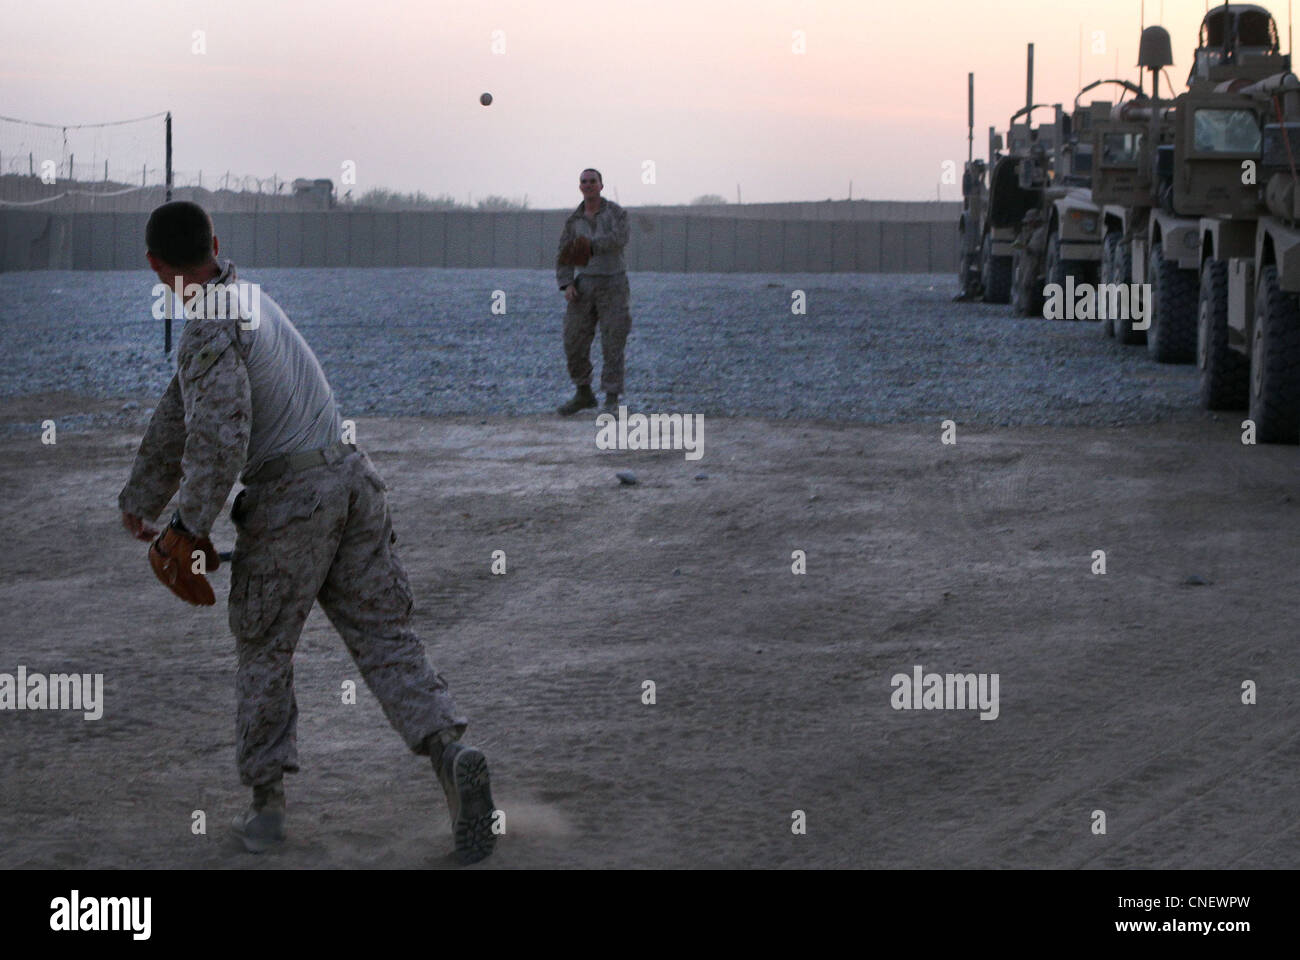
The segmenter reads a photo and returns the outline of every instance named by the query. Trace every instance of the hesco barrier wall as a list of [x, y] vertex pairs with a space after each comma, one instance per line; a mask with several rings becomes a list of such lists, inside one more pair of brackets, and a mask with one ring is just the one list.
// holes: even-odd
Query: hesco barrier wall
[[[399, 266], [551, 268], [557, 244], [568, 211], [477, 212], [331, 212], [212, 214], [222, 253], [241, 265], [264, 267], [394, 267]], [[626, 253], [630, 271], [795, 273], [812, 272], [954, 272], [956, 268], [955, 220], [811, 220], [643, 213], [631, 208], [632, 235]], [[54, 213], [4, 210], [0, 212], [0, 271], [49, 269], [100, 270], [144, 268], [144, 213]]]

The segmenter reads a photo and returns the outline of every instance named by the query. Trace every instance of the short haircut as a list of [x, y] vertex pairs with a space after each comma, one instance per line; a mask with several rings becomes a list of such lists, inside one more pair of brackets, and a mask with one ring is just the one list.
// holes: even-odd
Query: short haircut
[[170, 266], [184, 268], [198, 266], [207, 262], [212, 256], [213, 230], [210, 216], [201, 206], [190, 201], [172, 201], [159, 206], [152, 212], [146, 225], [145, 238], [148, 251]]
[[590, 167], [585, 169], [580, 173], [592, 172], [596, 174], [599, 181], [603, 184], [603, 176], [600, 171], [595, 168]]

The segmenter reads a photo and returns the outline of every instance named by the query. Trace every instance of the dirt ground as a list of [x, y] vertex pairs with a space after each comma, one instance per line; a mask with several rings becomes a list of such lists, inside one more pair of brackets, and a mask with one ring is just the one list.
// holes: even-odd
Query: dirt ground
[[[1214, 424], [1113, 428], [958, 429], [956, 445], [941, 445], [939, 424], [885, 426], [706, 418], [704, 459], [688, 462], [680, 452], [598, 452], [591, 420], [463, 418], [360, 420], [357, 436], [388, 481], [399, 544], [416, 593], [415, 626], [472, 722], [467, 738], [488, 752], [507, 833], [485, 867], [1300, 867], [1300, 655], [1296, 627], [1300, 518], [1296, 448], [1241, 445], [1233, 417]], [[141, 429], [65, 433], [50, 447], [31, 434], [11, 439], [0, 469], [6, 548], [0, 556], [5, 625], [0, 640], [0, 671], [104, 673], [103, 719], [56, 711], [0, 714], [0, 867], [300, 868], [449, 867], [450, 833], [440, 792], [425, 759], [410, 755], [362, 684], [355, 706], [342, 703], [341, 684], [360, 677], [320, 610], [309, 618], [295, 662], [303, 772], [288, 779], [290, 841], [280, 853], [252, 858], [231, 840], [228, 821], [247, 801], [234, 767], [234, 655], [224, 607], [188, 609], [153, 580], [141, 546], [120, 530], [116, 505]], [[892, 675], [923, 670], [999, 674], [1000, 716], [985, 722], [972, 711], [892, 709]], [[7, 404], [7, 419], [46, 415], [49, 398]], [[228, 550], [234, 533], [224, 513], [213, 539]], [[506, 551], [507, 574], [490, 573], [492, 551]], [[807, 551], [807, 574], [792, 574], [793, 550]], [[1258, 685], [1258, 703], [1242, 704], [1243, 682]], [[193, 811], [205, 811], [207, 834], [191, 832]], [[1105, 550], [1106, 574], [1093, 573], [1093, 550]], [[792, 832], [793, 811], [804, 811], [807, 834]], [[1094, 810], [1106, 812], [1106, 834], [1093, 833]], [[641, 702], [644, 681], [655, 682], [655, 704]], [[223, 602], [229, 571], [212, 576]], [[640, 483], [621, 486], [618, 471], [633, 470]]]

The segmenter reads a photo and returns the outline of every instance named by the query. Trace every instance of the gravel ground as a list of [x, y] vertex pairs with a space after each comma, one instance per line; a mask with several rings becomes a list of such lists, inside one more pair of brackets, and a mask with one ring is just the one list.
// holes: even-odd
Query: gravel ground
[[[945, 418], [986, 425], [1098, 425], [1208, 420], [1197, 404], [1194, 367], [1154, 365], [1140, 347], [1125, 348], [1103, 338], [1097, 324], [1014, 319], [1006, 307], [951, 303], [954, 281], [947, 275], [768, 275], [639, 273], [631, 275], [633, 326], [628, 346], [628, 401], [644, 409], [869, 423], [913, 422]], [[317, 351], [346, 416], [546, 413], [570, 394], [561, 347], [562, 300], [548, 270], [404, 269], [264, 269], [245, 272], [281, 304]], [[161, 354], [161, 322], [150, 318], [152, 276], [145, 272], [42, 272], [0, 274], [0, 323], [11, 362], [0, 370], [0, 398], [63, 393], [114, 403], [97, 413], [65, 411], [59, 427], [66, 430], [148, 410], [166, 385], [172, 366]], [[791, 314], [794, 290], [806, 292], [807, 315]], [[506, 292], [506, 314], [491, 313], [493, 290]]]
[[[360, 418], [357, 432], [388, 484], [399, 550], [416, 598], [412, 624], [470, 720], [469, 739], [487, 753], [508, 833], [485, 868], [1297, 868], [1300, 864], [1300, 646], [1294, 641], [1300, 525], [1295, 448], [1241, 445], [1230, 423], [965, 430], [947, 447], [928, 424], [882, 426], [721, 417], [709, 422], [704, 460], [687, 462], [679, 451], [598, 451], [591, 422], [542, 414], [522, 417]], [[102, 673], [104, 716], [40, 710], [0, 714], [0, 868], [322, 869], [446, 867], [451, 835], [440, 788], [392, 730], [322, 610], [310, 613], [294, 660], [302, 772], [289, 778], [289, 843], [263, 859], [244, 854], [227, 827], [249, 798], [235, 771], [235, 651], [224, 604], [190, 609], [164, 591], [119, 523], [114, 500], [131, 466], [139, 431], [91, 431], [48, 446], [28, 437], [0, 461], [0, 671]], [[989, 723], [967, 710], [894, 710], [892, 677], [926, 671], [997, 674], [1001, 712]], [[224, 510], [212, 533], [222, 547], [235, 537]], [[793, 549], [807, 551], [807, 574], [792, 575]], [[230, 572], [224, 563], [212, 583], [224, 602]], [[495, 549], [510, 558], [507, 574], [489, 572]], [[792, 811], [806, 812], [808, 834], [792, 835]], [[1241, 703], [1244, 681], [1258, 684], [1258, 704]], [[207, 834], [191, 832], [193, 810], [207, 813]], [[355, 705], [339, 696], [343, 681], [358, 683]], [[1107, 574], [1096, 574], [1092, 550], [1106, 550]], [[1094, 810], [1106, 813], [1107, 834], [1093, 834]], [[642, 703], [644, 681], [656, 682], [656, 703]], [[623, 487], [613, 475], [629, 469], [641, 482]]]
[[[634, 276], [633, 403], [712, 416], [701, 462], [674, 451], [597, 450], [591, 419], [559, 419], [549, 409], [569, 392], [559, 348], [560, 297], [542, 271], [308, 270], [251, 272], [283, 303], [318, 351], [343, 405], [387, 482], [399, 546], [416, 599], [412, 622], [470, 718], [473, 742], [487, 751], [509, 832], [487, 867], [1294, 868], [1299, 863], [1300, 649], [1294, 642], [1300, 524], [1295, 448], [1240, 443], [1235, 413], [1211, 418], [1196, 407], [1194, 369], [1159, 365], [1102, 337], [1096, 324], [1012, 320], [1005, 308], [952, 303], [949, 276]], [[190, 611], [156, 584], [142, 545], [122, 532], [116, 505], [148, 412], [169, 376], [144, 272], [0, 275], [0, 318], [11, 360], [0, 375], [0, 432], [21, 433], [1, 464], [0, 671], [102, 673], [105, 714], [92, 723], [64, 711], [25, 711], [3, 719], [17, 731], [0, 742], [0, 867], [316, 869], [448, 867], [449, 823], [427, 763], [407, 751], [362, 683], [355, 704], [338, 695], [357, 669], [320, 609], [309, 615], [294, 665], [304, 770], [290, 782], [290, 839], [281, 853], [250, 859], [225, 827], [248, 800], [234, 773], [234, 650], [224, 604]], [[967, 710], [895, 710], [892, 678], [915, 670], [998, 675], [999, 718], [987, 724]], [[938, 418], [961, 422], [959, 444], [938, 443]], [[228, 546], [236, 533], [222, 510], [212, 540]], [[33, 436], [45, 417], [59, 424], [56, 445]], [[792, 289], [807, 291], [808, 315], [789, 314]], [[495, 288], [507, 291], [506, 316], [489, 312]], [[807, 813], [808, 834], [791, 834], [792, 811]], [[489, 570], [496, 549], [510, 557], [506, 576]], [[1241, 702], [1245, 681], [1260, 686], [1258, 704]], [[207, 813], [207, 834], [192, 833], [193, 811]], [[1107, 834], [1093, 834], [1094, 810], [1107, 814]], [[224, 598], [229, 565], [220, 567], [213, 586]], [[646, 679], [656, 682], [655, 704], [640, 699]]]

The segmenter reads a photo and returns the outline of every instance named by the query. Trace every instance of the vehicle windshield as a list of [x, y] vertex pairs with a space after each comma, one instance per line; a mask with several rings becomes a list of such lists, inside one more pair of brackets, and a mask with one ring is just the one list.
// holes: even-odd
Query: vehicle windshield
[[1102, 139], [1102, 164], [1106, 166], [1137, 166], [1143, 134], [1130, 132], [1127, 133], [1106, 133]]
[[1194, 117], [1194, 151], [1200, 153], [1245, 154], [1257, 154], [1261, 146], [1261, 132], [1259, 122], [1255, 114], [1250, 110], [1202, 109], [1196, 111]]

